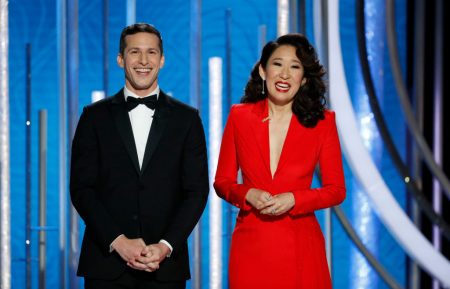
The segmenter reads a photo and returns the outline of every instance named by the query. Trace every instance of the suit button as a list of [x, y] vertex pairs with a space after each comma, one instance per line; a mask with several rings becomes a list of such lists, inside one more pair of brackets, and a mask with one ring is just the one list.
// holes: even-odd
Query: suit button
[[137, 214], [133, 214], [132, 216], [132, 220], [136, 221], [137, 219], [138, 221], [138, 215]]
[[138, 185], [140, 189], [144, 189], [145, 187], [144, 183], [140, 181], [139, 180]]

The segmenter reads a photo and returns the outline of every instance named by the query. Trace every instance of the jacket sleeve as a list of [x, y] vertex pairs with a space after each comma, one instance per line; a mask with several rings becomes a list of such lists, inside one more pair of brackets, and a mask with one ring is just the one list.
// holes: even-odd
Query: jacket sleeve
[[99, 155], [96, 131], [89, 109], [84, 108], [79, 120], [72, 144], [71, 166], [70, 177], [70, 194], [72, 202], [74, 206], [86, 225], [86, 230], [88, 230], [105, 253], [109, 252], [111, 242], [122, 233], [118, 225], [111, 221], [113, 219], [99, 200], [95, 187], [98, 176], [99, 162]]
[[220, 151], [217, 169], [215, 177], [214, 187], [218, 196], [237, 207], [244, 210], [250, 210], [251, 208], [250, 204], [246, 202], [245, 196], [250, 188], [248, 185], [237, 183], [237, 176], [239, 165], [237, 157], [235, 121], [236, 115], [236, 107], [233, 105], [227, 123], [224, 130]]
[[322, 180], [322, 187], [320, 188], [294, 190], [295, 204], [293, 208], [290, 212], [291, 215], [307, 214], [317, 210], [334, 206], [340, 204], [345, 198], [345, 181], [343, 169], [341, 152], [338, 134], [335, 121], [335, 113], [330, 111], [330, 116], [326, 130], [324, 139], [319, 152], [319, 164]]
[[163, 239], [170, 243], [173, 248], [172, 254], [176, 255], [183, 246], [200, 218], [206, 205], [209, 191], [208, 165], [206, 144], [204, 132], [201, 120], [197, 112], [192, 119], [183, 150], [183, 157], [181, 165], [182, 175], [183, 200], [179, 206], [175, 215], [168, 228], [167, 232], [164, 234]]

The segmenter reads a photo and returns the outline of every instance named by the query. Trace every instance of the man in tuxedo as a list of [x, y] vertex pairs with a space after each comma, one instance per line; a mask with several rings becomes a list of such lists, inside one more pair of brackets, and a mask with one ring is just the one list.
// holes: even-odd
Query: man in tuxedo
[[187, 241], [189, 235], [198, 221], [205, 207], [209, 189], [206, 147], [204, 133], [198, 111], [166, 95], [158, 86], [158, 74], [164, 63], [163, 42], [159, 31], [151, 25], [139, 23], [124, 28], [120, 38], [120, 51], [117, 57], [118, 64], [125, 71], [125, 87], [115, 95], [85, 107], [81, 115], [72, 144], [70, 191], [73, 204], [86, 225], [77, 274], [85, 278], [85, 289], [145, 288], [172, 289], [185, 288], [186, 280], [190, 278]]

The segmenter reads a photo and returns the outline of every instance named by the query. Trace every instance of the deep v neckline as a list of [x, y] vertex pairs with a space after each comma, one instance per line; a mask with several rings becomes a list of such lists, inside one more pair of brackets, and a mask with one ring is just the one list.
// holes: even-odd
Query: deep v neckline
[[272, 178], [272, 180], [276, 178], [275, 177], [278, 171], [279, 171], [280, 165], [284, 159], [285, 158], [284, 153], [285, 155], [286, 146], [290, 133], [292, 125], [294, 114], [292, 114], [289, 121], [287, 131], [281, 146], [281, 150], [279, 158], [278, 157], [278, 161], [276, 164], [275, 169], [272, 173], [271, 160], [271, 156], [270, 135], [270, 123], [271, 122], [267, 121], [267, 129], [266, 127], [267, 137], [268, 151], [269, 171]]

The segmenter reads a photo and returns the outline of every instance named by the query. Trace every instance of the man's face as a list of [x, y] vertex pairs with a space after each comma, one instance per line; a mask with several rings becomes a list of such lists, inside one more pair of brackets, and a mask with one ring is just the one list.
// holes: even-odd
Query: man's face
[[135, 34], [126, 36], [125, 40], [126, 44], [123, 55], [119, 54], [117, 57], [118, 66], [124, 68], [127, 88], [133, 92], [140, 96], [146, 96], [157, 87], [157, 79], [160, 68], [162, 68], [164, 64], [164, 57], [161, 53], [159, 45], [159, 40], [157, 36], [153, 34], [144, 32], [140, 32]]

